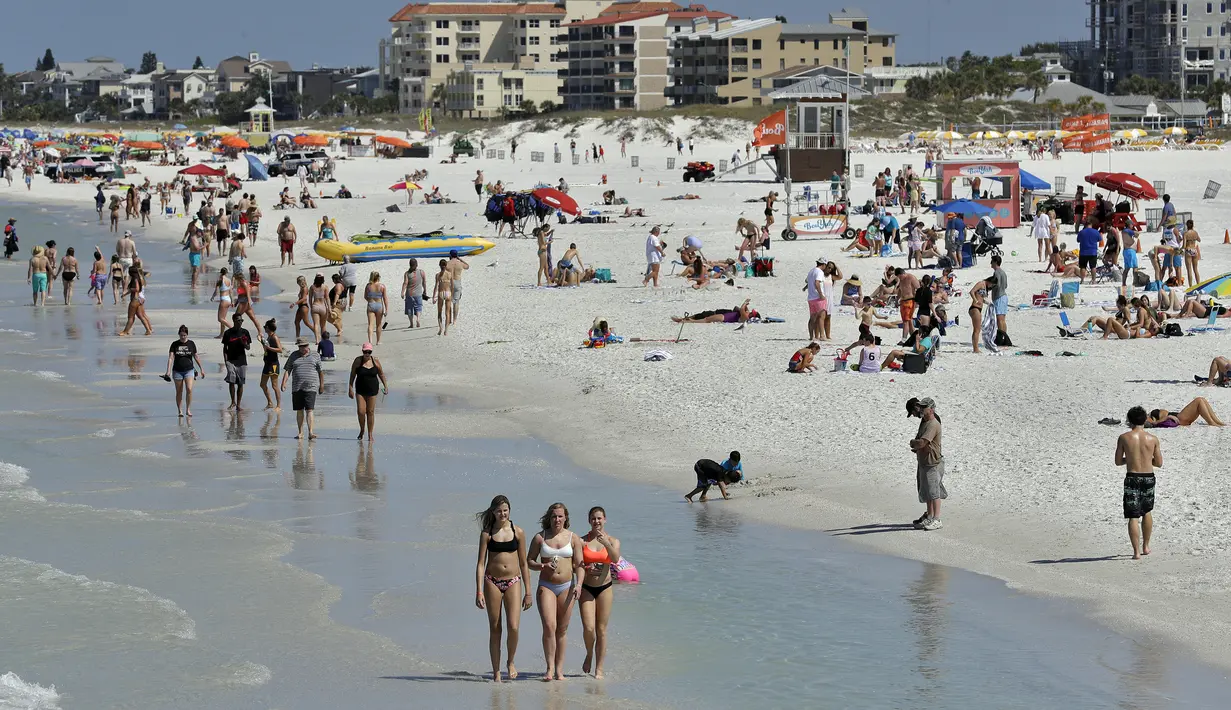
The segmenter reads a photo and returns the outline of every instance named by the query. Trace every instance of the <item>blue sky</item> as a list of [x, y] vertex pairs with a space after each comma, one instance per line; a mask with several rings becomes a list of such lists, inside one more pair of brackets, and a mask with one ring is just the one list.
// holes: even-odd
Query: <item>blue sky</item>
[[[104, 54], [136, 67], [144, 51], [152, 50], [170, 67], [189, 67], [197, 54], [211, 67], [224, 57], [256, 51], [266, 58], [288, 60], [297, 68], [308, 68], [314, 63], [331, 66], [375, 65], [377, 40], [389, 34], [388, 20], [403, 4], [384, 0], [348, 0], [342, 3], [303, 4], [274, 0], [211, 0], [205, 3], [128, 0], [120, 5], [79, 0], [15, 1], [5, 3], [3, 30], [0, 34], [0, 60], [8, 72], [29, 70], [48, 46], [62, 62]], [[994, 0], [774, 0], [694, 0], [743, 17], [784, 15], [792, 22], [824, 22], [829, 12], [852, 4], [868, 11], [873, 27], [899, 33], [899, 62], [920, 62], [968, 50], [987, 55], [1010, 53], [1029, 42], [1081, 38], [1085, 5], [1081, 0], [1031, 0], [1013, 3]]]

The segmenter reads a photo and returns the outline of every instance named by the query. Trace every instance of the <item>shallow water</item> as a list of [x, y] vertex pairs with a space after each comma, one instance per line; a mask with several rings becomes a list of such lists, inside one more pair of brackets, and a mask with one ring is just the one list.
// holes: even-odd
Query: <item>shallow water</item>
[[[45, 688], [55, 685], [60, 707], [385, 707], [393, 705], [527, 707], [601, 706], [718, 707], [1174, 708], [1222, 706], [1230, 688], [1223, 674], [1149, 642], [1115, 634], [1083, 618], [1074, 605], [1018, 595], [995, 580], [940, 566], [865, 553], [839, 538], [750, 523], [738, 515], [738, 502], [687, 505], [680, 499], [693, 474], [681, 471], [679, 491], [637, 486], [579, 469], [551, 447], [532, 439], [455, 441], [382, 433], [373, 447], [353, 441], [353, 429], [326, 430], [314, 445], [294, 442], [294, 415], [227, 414], [214, 341], [196, 337], [211, 377], [198, 384], [192, 424], [176, 420], [162, 356], [141, 355], [137, 343], [114, 337], [118, 308], [86, 306], [82, 287], [75, 307], [29, 308], [23, 266], [0, 264], [0, 335], [11, 346], [0, 351], [0, 562], [1, 669], [20, 677], [12, 707], [46, 707]], [[608, 680], [602, 684], [576, 676], [562, 686], [523, 681], [502, 689], [478, 682], [487, 665], [485, 616], [473, 606], [476, 512], [497, 492], [510, 495], [515, 521], [529, 530], [548, 503], [564, 500], [582, 530], [587, 507], [600, 503], [644, 583], [616, 586]], [[44, 232], [84, 252], [101, 237], [66, 215], [6, 208], [21, 220], [26, 247]], [[157, 280], [149, 289], [152, 306], [189, 307], [189, 288], [162, 282], [182, 273], [178, 248], [142, 245]], [[542, 669], [538, 616], [533, 608], [523, 616], [518, 667], [532, 681]], [[465, 402], [395, 391], [381, 406], [415, 412], [464, 411]], [[319, 413], [350, 425], [352, 405], [338, 389], [345, 375], [332, 370]], [[580, 622], [574, 617], [567, 671], [576, 675], [581, 659]], [[8, 699], [0, 677], [0, 709]]]

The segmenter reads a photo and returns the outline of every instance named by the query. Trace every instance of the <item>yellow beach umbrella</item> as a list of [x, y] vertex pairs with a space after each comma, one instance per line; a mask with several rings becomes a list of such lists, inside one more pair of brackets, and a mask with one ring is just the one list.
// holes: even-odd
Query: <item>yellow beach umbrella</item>
[[1188, 132], [1185, 128], [1174, 126], [1162, 130], [1162, 135], [1169, 136], [1180, 136], [1187, 135]]
[[1003, 134], [993, 130], [988, 131], [981, 131], [973, 133], [967, 137], [971, 140], [977, 140], [979, 141], [999, 139], [1004, 137]]
[[1064, 138], [1072, 135], [1071, 132], [1058, 129], [1051, 129], [1047, 130], [1041, 131], [1036, 134], [1037, 138], [1049, 139], [1052, 138]]
[[1112, 138], [1134, 140], [1145, 136], [1147, 132], [1142, 129], [1134, 128], [1130, 129], [1124, 129], [1116, 131], [1112, 134]]
[[935, 136], [937, 132], [932, 130], [926, 130], [924, 131], [920, 131], [916, 133], [916, 138], [922, 140], [932, 140]]
[[957, 140], [963, 140], [964, 138], [963, 134], [953, 131], [942, 131], [935, 134], [934, 139], [950, 141]]
[[1026, 139], [1029, 134], [1025, 132], [1020, 131], [1016, 130], [1011, 130], [1005, 134], [1005, 138], [1012, 140], [1017, 140]]

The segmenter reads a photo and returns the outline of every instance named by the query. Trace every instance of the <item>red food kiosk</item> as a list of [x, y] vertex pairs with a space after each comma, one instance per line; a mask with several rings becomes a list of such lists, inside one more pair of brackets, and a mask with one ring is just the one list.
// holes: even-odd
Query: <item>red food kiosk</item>
[[[937, 204], [958, 199], [969, 199], [996, 210], [990, 215], [996, 228], [1015, 228], [1021, 224], [1021, 182], [1019, 162], [1008, 160], [947, 160], [936, 163]], [[977, 186], [978, 196], [974, 194]]]

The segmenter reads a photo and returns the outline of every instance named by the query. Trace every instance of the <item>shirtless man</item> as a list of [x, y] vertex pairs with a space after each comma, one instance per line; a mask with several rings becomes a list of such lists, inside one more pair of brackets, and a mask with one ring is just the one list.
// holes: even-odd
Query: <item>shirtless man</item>
[[279, 241], [281, 256], [281, 266], [286, 266], [289, 259], [289, 264], [294, 265], [294, 261], [293, 250], [297, 235], [296, 230], [288, 215], [277, 227], [277, 234]]
[[1114, 464], [1127, 467], [1123, 490], [1123, 507], [1135, 561], [1150, 553], [1149, 543], [1152, 531], [1152, 511], [1154, 506], [1155, 488], [1154, 469], [1163, 465], [1160, 442], [1156, 437], [1143, 429], [1147, 419], [1146, 411], [1141, 406], [1135, 406], [1127, 413], [1127, 420], [1132, 429], [1118, 437]]
[[904, 343], [913, 333], [913, 321], [915, 310], [915, 295], [920, 285], [919, 279], [902, 268], [897, 268], [893, 271], [897, 278], [896, 293], [898, 300], [902, 324], [902, 339]]
[[197, 287], [198, 277], [203, 271], [202, 260], [202, 253], [204, 248], [204, 244], [201, 236], [198, 230], [190, 229], [186, 242], [189, 253], [189, 258], [191, 273], [191, 287], [195, 289]]
[[460, 257], [457, 250], [451, 250], [447, 268], [451, 275], [451, 303], [452, 323], [456, 324], [458, 319], [462, 294], [462, 279], [464, 271], [470, 268], [469, 264]]
[[123, 269], [124, 278], [123, 285], [125, 290], [128, 286], [128, 277], [129, 269], [133, 266], [134, 260], [137, 256], [137, 250], [134, 242], [132, 238], [132, 232], [126, 230], [121, 238], [117, 241], [116, 245], [115, 252]]

